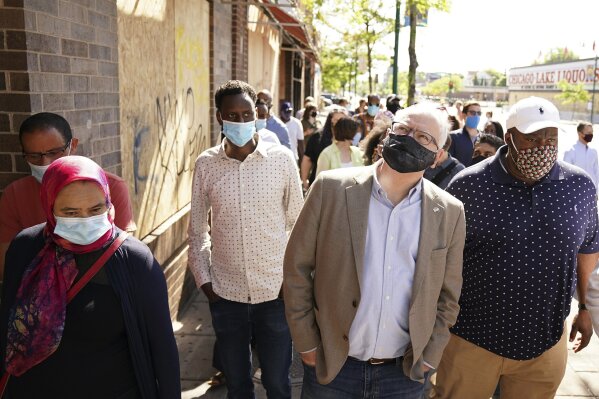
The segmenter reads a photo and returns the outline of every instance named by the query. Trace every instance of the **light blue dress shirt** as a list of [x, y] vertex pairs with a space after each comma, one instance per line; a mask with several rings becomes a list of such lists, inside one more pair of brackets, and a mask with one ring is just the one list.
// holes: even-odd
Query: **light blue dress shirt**
[[361, 294], [361, 298], [356, 315], [349, 332], [349, 356], [362, 360], [373, 358], [394, 358], [403, 356], [410, 341], [408, 321], [409, 317], [409, 308], [418, 247], [421, 217], [422, 180], [418, 183], [400, 203], [394, 207], [378, 182], [376, 168], [374, 168], [374, 178], [369, 208], [363, 272], [359, 277]]
[[577, 140], [573, 147], [568, 150], [564, 153], [564, 161], [579, 167], [581, 168], [589, 174], [596, 188], [598, 187], [599, 179], [599, 168], [598, 153], [596, 149], [588, 147], [579, 140]]
[[266, 123], [266, 129], [276, 134], [276, 135], [280, 142], [280, 144], [290, 149], [290, 141], [289, 132], [287, 126], [280, 119], [273, 115], [270, 115]]

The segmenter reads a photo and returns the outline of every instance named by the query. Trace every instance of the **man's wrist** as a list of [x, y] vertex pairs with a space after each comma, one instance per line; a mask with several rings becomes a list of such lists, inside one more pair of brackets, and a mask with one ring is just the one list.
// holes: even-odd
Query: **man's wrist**
[[586, 305], [585, 303], [578, 303], [578, 307], [579, 311], [586, 311], [588, 312], [589, 310]]

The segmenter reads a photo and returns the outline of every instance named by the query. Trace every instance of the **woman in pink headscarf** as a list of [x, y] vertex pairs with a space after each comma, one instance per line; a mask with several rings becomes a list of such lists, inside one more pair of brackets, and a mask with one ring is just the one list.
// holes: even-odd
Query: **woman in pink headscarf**
[[0, 312], [0, 352], [3, 370], [10, 375], [6, 391], [11, 399], [44, 397], [55, 398], [109, 398], [130, 399], [179, 398], [180, 392], [178, 356], [170, 319], [165, 278], [160, 267], [146, 246], [129, 236], [94, 277], [68, 302], [67, 293], [115, 240], [120, 231], [114, 224], [114, 211], [105, 174], [97, 164], [85, 157], [69, 156], [54, 161], [45, 173], [41, 187], [41, 197], [47, 222], [22, 231], [12, 242], [6, 255], [6, 265]]

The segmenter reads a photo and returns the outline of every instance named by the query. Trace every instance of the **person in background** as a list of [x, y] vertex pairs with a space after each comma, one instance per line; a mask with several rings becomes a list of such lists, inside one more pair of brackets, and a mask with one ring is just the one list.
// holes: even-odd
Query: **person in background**
[[357, 108], [354, 111], [354, 115], [362, 114], [362, 113], [366, 112], [367, 102], [367, 100], [363, 98], [359, 100], [359, 104]]
[[589, 174], [596, 188], [599, 183], [599, 168], [598, 153], [596, 149], [589, 146], [589, 144], [593, 139], [593, 125], [587, 122], [582, 122], [578, 124], [577, 129], [578, 139], [575, 144], [564, 153], [563, 161], [564, 161], [579, 167]]
[[425, 170], [424, 177], [444, 190], [448, 186], [453, 177], [466, 167], [450, 155], [447, 151], [451, 144], [451, 137], [449, 134], [447, 140], [443, 147], [444, 151], [440, 158], [438, 163], [434, 167], [430, 167]]
[[450, 127], [450, 131], [460, 130], [460, 124], [458, 120], [455, 116], [451, 115], [449, 115], [448, 118], [448, 122]]
[[0, 369], [11, 374], [5, 396], [14, 399], [47, 398], [139, 398], [168, 399], [181, 398], [179, 362], [169, 309], [167, 287], [163, 271], [147, 246], [131, 236], [127, 237], [93, 277], [69, 302], [66, 294], [88, 271], [120, 234], [121, 230], [114, 223], [115, 208], [111, 201], [108, 178], [103, 170], [90, 159], [79, 156], [67, 156], [55, 160], [46, 170], [38, 193], [46, 222], [23, 230], [12, 241], [6, 255], [7, 265], [0, 309]]
[[303, 105], [304, 107], [296, 112], [296, 116], [295, 116], [298, 120], [302, 120], [305, 112], [306, 107], [311, 104], [315, 104], [315, 100], [314, 97], [310, 96], [306, 96], [308, 97], [305, 97]]
[[338, 104], [341, 107], [345, 108], [350, 115], [351, 111], [348, 107], [350, 106], [349, 100], [347, 98], [343, 97], [339, 99]]
[[498, 137], [502, 140], [504, 139], [504, 133], [502, 125], [499, 122], [490, 120], [486, 123], [484, 129], [484, 133], [490, 134], [494, 135]]
[[480, 132], [478, 129], [478, 125], [480, 121], [480, 117], [482, 113], [480, 105], [476, 102], [468, 102], [463, 107], [462, 112], [462, 116], [465, 120], [465, 125], [463, 129], [454, 131], [451, 132], [452, 143], [449, 149], [450, 154], [465, 166], [468, 167], [471, 163], [473, 149], [476, 138]]
[[280, 145], [281, 144], [276, 134], [268, 130], [266, 127], [269, 116], [268, 107], [264, 101], [256, 100], [256, 129], [258, 134], [260, 138], [267, 142]]
[[465, 122], [463, 111], [463, 102], [460, 100], [458, 100], [454, 102], [453, 107], [455, 108], [456, 112], [456, 117], [460, 125], [459, 129], [460, 128], [464, 126]]
[[[62, 116], [53, 113], [43, 112], [31, 116], [24, 120], [19, 129], [19, 138], [24, 159], [30, 167], [32, 175], [16, 180], [7, 186], [0, 199], [0, 280], [4, 269], [5, 254], [10, 242], [21, 230], [44, 222], [46, 218], [43, 205], [39, 195], [42, 179], [46, 171], [52, 162], [65, 156], [76, 154], [78, 146], [78, 139], [73, 137], [70, 125]], [[115, 223], [117, 227], [129, 232], [134, 232], [137, 228], [133, 218], [133, 213], [127, 186], [123, 179], [109, 172], [105, 172], [111, 192], [111, 197], [115, 212]]]
[[387, 130], [391, 128], [391, 122], [377, 121], [375, 124], [368, 137], [367, 137], [362, 141], [365, 143], [364, 148], [364, 165], [367, 166], [372, 165], [382, 157], [382, 152], [383, 140], [385, 139]]
[[475, 143], [471, 165], [473, 165], [485, 160], [494, 156], [501, 146], [502, 146], [506, 143], [497, 136], [489, 134], [481, 133], [478, 137]]
[[292, 104], [289, 102], [285, 101], [281, 103], [280, 112], [280, 118], [286, 125], [289, 133], [290, 143], [290, 148], [295, 157], [296, 161], [300, 161], [304, 153], [304, 136], [302, 124], [299, 120], [292, 116], [293, 111]]
[[354, 115], [353, 117], [359, 124], [358, 130], [361, 134], [360, 140], [367, 136], [374, 124], [375, 117], [376, 117], [381, 109], [380, 102], [380, 97], [375, 94], [368, 95], [368, 100], [367, 107], [366, 111], [359, 114]]
[[342, 117], [333, 127], [334, 142], [323, 150], [318, 159], [317, 164], [316, 176], [326, 170], [359, 166], [363, 166], [363, 157], [360, 149], [352, 145], [352, 141], [358, 129], [358, 124], [350, 117]]
[[318, 111], [316, 106], [310, 103], [306, 108], [301, 121], [304, 134], [304, 140], [306, 143], [310, 136], [316, 132], [318, 128], [318, 121], [317, 119], [318, 115]]
[[333, 143], [333, 128], [339, 119], [347, 115], [347, 111], [343, 108], [337, 107], [331, 109], [328, 115], [322, 130], [313, 134], [307, 142], [306, 149], [300, 167], [300, 175], [304, 191], [307, 191], [309, 187], [315, 179], [318, 159], [322, 151], [327, 147]]
[[292, 352], [291, 340], [285, 318], [281, 291], [283, 258], [287, 237], [302, 206], [303, 200], [296, 162], [290, 149], [264, 142], [255, 133], [255, 111], [256, 92], [247, 82], [231, 80], [219, 87], [215, 94], [216, 117], [225, 136], [221, 144], [204, 151], [196, 160], [193, 180], [189, 232], [189, 266], [197, 286], [208, 298], [214, 329], [218, 344], [216, 357], [226, 378], [228, 398], [254, 398], [250, 344], [254, 339], [261, 368], [261, 380], [269, 398], [291, 399], [291, 388], [289, 374]]
[[272, 114], [272, 103], [273, 99], [269, 90], [263, 89], [257, 95], [258, 100], [265, 103], [267, 105], [269, 114], [266, 124], [266, 128], [270, 131], [276, 134], [281, 144], [282, 145], [290, 149], [291, 149], [290, 138], [289, 132], [284, 122], [282, 121], [276, 116]]
[[435, 386], [435, 398], [490, 398], [499, 383], [502, 398], [550, 399], [554, 397], [566, 370], [568, 331], [566, 323], [574, 289], [582, 299], [568, 338], [574, 343], [574, 352], [579, 352], [587, 346], [592, 335], [592, 323], [585, 301], [589, 279], [597, 262], [599, 250], [599, 230], [595, 187], [587, 174], [578, 168], [557, 159], [559, 113], [555, 105], [543, 98], [528, 97], [512, 105], [507, 118], [506, 145], [502, 146], [495, 156], [461, 171], [450, 184], [446, 191], [464, 203], [467, 218], [463, 273], [463, 285], [459, 302], [460, 310], [438, 368]]

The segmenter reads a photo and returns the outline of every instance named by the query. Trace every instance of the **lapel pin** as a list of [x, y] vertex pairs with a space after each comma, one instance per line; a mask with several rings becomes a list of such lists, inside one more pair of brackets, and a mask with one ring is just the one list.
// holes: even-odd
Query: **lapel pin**
[[433, 212], [438, 212], [439, 210], [439, 208], [438, 207], [434, 207], [433, 210]]

